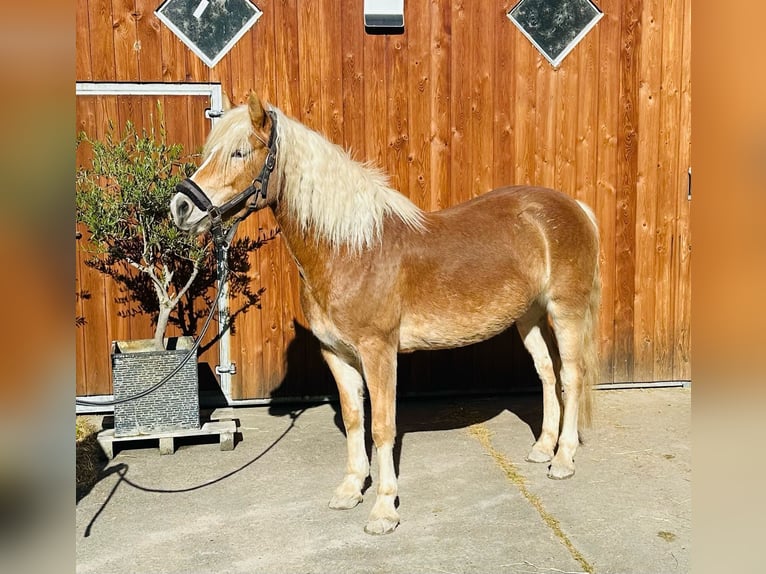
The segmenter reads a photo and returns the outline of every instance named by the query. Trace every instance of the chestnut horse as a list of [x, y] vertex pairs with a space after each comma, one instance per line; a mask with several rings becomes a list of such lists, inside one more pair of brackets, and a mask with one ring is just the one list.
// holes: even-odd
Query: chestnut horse
[[458, 347], [485, 340], [516, 324], [543, 384], [543, 419], [541, 433], [526, 459], [550, 465], [548, 475], [558, 480], [572, 476], [580, 426], [589, 423], [592, 385], [599, 376], [596, 332], [600, 293], [598, 227], [591, 209], [561, 192], [537, 187], [508, 187], [487, 192], [467, 202], [433, 213], [424, 212], [390, 186], [382, 172], [352, 160], [347, 152], [273, 107], [265, 109], [257, 96], [251, 95], [247, 104], [226, 111], [211, 132], [205, 146], [202, 164], [192, 177], [181, 184], [169, 207], [176, 225], [197, 234], [228, 219], [244, 217], [251, 211], [267, 207], [273, 211], [286, 245], [299, 270], [302, 308], [338, 386], [348, 452], [345, 476], [328, 503], [332, 509], [348, 509], [358, 505], [371, 466], [364, 442], [363, 398], [365, 385], [371, 402], [371, 427], [379, 469], [377, 497], [364, 530], [370, 533], [391, 533], [399, 522], [394, 461], [397, 353]]

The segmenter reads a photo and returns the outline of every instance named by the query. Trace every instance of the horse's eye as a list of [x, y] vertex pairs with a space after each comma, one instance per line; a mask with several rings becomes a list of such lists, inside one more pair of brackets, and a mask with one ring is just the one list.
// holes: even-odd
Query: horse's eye
[[239, 150], [234, 151], [231, 155], [232, 158], [243, 158], [247, 156], [248, 155], [248, 151], [237, 149]]

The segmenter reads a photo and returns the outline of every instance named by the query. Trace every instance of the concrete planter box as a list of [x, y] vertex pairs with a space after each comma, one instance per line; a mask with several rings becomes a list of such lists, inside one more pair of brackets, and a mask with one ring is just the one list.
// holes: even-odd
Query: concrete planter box
[[[192, 357], [172, 379], [153, 392], [138, 399], [114, 405], [114, 434], [118, 437], [132, 436], [184, 429], [200, 429], [198, 370], [196, 357]], [[112, 367], [113, 391], [115, 399], [126, 398], [153, 386], [180, 364], [194, 343], [192, 337], [166, 338], [166, 351], [154, 351], [151, 340], [126, 341], [114, 341], [112, 345]]]

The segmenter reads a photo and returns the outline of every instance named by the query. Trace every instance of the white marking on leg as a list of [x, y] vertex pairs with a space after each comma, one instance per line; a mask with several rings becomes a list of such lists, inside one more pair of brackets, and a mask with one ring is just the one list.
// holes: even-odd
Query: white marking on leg
[[364, 500], [361, 492], [365, 480], [369, 474], [369, 462], [365, 446], [364, 437], [363, 381], [359, 372], [353, 367], [328, 350], [323, 350], [323, 355], [335, 378], [341, 397], [342, 416], [347, 437], [347, 461], [344, 479], [336, 489], [329, 504], [332, 509], [347, 509], [352, 508]]

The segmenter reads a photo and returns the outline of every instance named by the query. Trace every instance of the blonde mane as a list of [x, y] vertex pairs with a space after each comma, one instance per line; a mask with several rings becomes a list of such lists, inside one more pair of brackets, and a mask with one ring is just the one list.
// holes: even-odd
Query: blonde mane
[[335, 247], [345, 246], [353, 252], [374, 246], [380, 241], [385, 217], [396, 217], [413, 229], [423, 230], [423, 212], [405, 196], [390, 187], [387, 178], [379, 169], [354, 161], [347, 151], [332, 143], [316, 132], [272, 108], [277, 114], [277, 173], [281, 190], [281, 201], [285, 201], [289, 215], [295, 219], [302, 233], [311, 233]]

